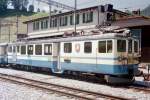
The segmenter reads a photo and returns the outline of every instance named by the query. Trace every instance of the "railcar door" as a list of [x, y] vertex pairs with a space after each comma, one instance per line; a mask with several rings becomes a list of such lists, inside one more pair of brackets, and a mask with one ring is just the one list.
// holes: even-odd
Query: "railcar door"
[[[139, 48], [139, 44], [137, 40], [129, 39], [128, 42], [128, 64], [137, 64], [138, 62]], [[137, 59], [136, 60], [136, 58], [137, 58]]]
[[62, 72], [61, 71], [60, 60], [60, 43], [58, 41], [57, 43], [53, 43], [53, 48], [52, 53], [53, 51], [52, 55], [53, 59], [53, 72], [58, 73]]
[[96, 54], [96, 61], [97, 67], [99, 71], [99, 73], [106, 74], [112, 74], [113, 72], [113, 66], [112, 68], [113, 64], [114, 53], [113, 46], [113, 40], [111, 39], [105, 40], [107, 39], [104, 39], [100, 40], [96, 43], [98, 43], [98, 48]]
[[28, 60], [28, 65], [32, 66], [32, 61], [33, 49], [34, 49], [33, 45], [28, 45], [27, 48]]
[[16, 63], [17, 59], [17, 57], [16, 46], [13, 46], [13, 50], [12, 59], [13, 63]]
[[6, 45], [2, 45], [1, 47], [0, 45], [0, 57], [1, 57], [0, 61], [1, 59], [0, 63], [3, 64], [6, 62], [7, 62], [7, 53], [6, 52], [7, 48], [6, 50], [7, 46]]

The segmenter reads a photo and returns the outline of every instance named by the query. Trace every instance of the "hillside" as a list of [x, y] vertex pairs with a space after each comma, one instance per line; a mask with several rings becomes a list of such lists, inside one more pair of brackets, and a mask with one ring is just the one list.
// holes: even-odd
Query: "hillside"
[[0, 33], [1, 37], [0, 35], [0, 42], [5, 42], [14, 41], [16, 40], [17, 26], [16, 21], [17, 23], [17, 14], [18, 16], [18, 33], [21, 34], [27, 34], [27, 28], [26, 24], [23, 24], [23, 22], [30, 19], [30, 20], [33, 19], [40, 17], [48, 16], [48, 13], [40, 13], [42, 12], [38, 13], [22, 12], [17, 12], [14, 10], [8, 10], [10, 11], [6, 11], [5, 13], [3, 12], [4, 13], [0, 13], [0, 23], [1, 21], [0, 25], [1, 23], [0, 31], [1, 29]]

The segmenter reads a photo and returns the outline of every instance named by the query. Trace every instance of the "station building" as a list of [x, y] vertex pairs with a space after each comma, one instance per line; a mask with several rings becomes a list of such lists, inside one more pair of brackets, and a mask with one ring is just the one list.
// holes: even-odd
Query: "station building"
[[[142, 62], [150, 63], [150, 43], [149, 39], [150, 35], [150, 18], [142, 16], [137, 16], [131, 15], [127, 13], [114, 9], [113, 10], [113, 5], [109, 4], [108, 4], [104, 6], [98, 6], [81, 9], [77, 10], [76, 13], [76, 32], [83, 32], [86, 34], [90, 34], [91, 29], [95, 29], [98, 26], [119, 26], [119, 28], [127, 28], [131, 29], [131, 33], [139, 38], [140, 41], [141, 59]], [[27, 24], [27, 31], [28, 39], [40, 39], [52, 37], [60, 37], [64, 35], [65, 34], [69, 34], [74, 32], [75, 31], [74, 18], [74, 12], [72, 11], [68, 11], [70, 12], [66, 12], [52, 15], [51, 17], [47, 16], [48, 17], [43, 17], [26, 21], [23, 23]]]

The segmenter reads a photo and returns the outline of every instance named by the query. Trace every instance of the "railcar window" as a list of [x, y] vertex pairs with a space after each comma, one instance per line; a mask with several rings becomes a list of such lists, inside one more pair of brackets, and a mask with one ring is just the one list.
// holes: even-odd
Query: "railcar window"
[[112, 40], [108, 40], [107, 43], [107, 53], [112, 53]]
[[35, 45], [35, 54], [38, 55], [42, 55], [42, 45]]
[[92, 51], [92, 43], [90, 42], [85, 42], [84, 45], [84, 52], [87, 53], [91, 53]]
[[11, 45], [8, 49], [8, 53], [9, 51], [11, 54], [12, 50], [12, 46]]
[[71, 53], [72, 51], [72, 44], [70, 43], [64, 43], [64, 53]]
[[136, 52], [137, 54], [138, 50], [138, 42], [136, 41], [134, 41], [134, 52]]
[[129, 40], [128, 43], [128, 53], [132, 53], [132, 40]]
[[118, 40], [117, 43], [117, 51], [120, 52], [126, 52], [126, 40]]
[[33, 55], [33, 45], [28, 45], [28, 53], [29, 55]]
[[98, 49], [99, 53], [106, 53], [106, 41], [99, 41], [98, 45]]
[[47, 55], [52, 55], [52, 44], [45, 44], [44, 47], [44, 54]]
[[17, 53], [21, 52], [20, 51], [20, 46], [17, 46]]
[[24, 55], [26, 54], [26, 46], [21, 46], [21, 54]]

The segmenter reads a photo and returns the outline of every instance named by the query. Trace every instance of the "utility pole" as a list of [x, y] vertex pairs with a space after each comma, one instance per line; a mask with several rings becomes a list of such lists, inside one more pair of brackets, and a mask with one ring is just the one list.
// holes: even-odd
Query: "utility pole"
[[[51, 4], [49, 4], [49, 28], [51, 28], [51, 20], [52, 22], [51, 17]], [[48, 1], [51, 2], [51, 0]]]
[[0, 20], [0, 44], [1, 42], [1, 18]]
[[8, 25], [8, 30], [9, 28], [8, 32], [9, 30], [9, 44], [11, 39], [10, 36], [10, 25]]
[[75, 4], [74, 15], [74, 25], [75, 35], [77, 30], [76, 25], [76, 19], [77, 21], [76, 16], [77, 4], [77, 0], [75, 0]]
[[101, 7], [100, 4], [101, 6], [100, 1], [102, 0], [98, 0], [98, 25], [100, 25], [100, 11]]

